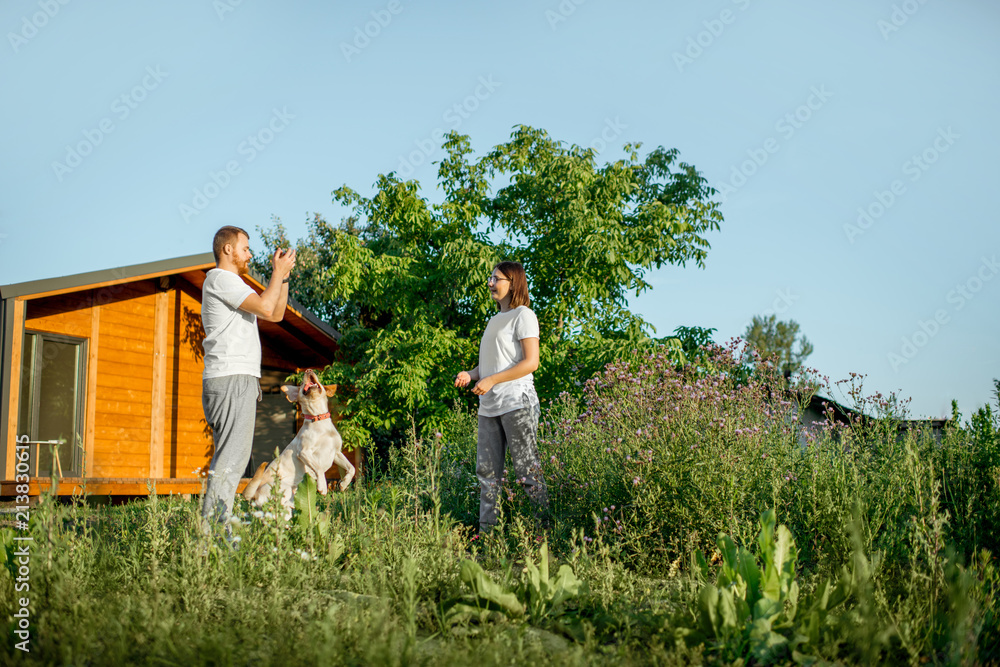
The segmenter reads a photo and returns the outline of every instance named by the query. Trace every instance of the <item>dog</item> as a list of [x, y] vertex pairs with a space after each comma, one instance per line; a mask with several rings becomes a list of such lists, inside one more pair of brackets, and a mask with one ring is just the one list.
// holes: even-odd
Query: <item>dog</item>
[[325, 472], [335, 463], [341, 471], [340, 490], [347, 490], [356, 472], [354, 467], [342, 452], [343, 441], [332, 420], [329, 408], [329, 398], [335, 395], [338, 385], [321, 385], [314, 370], [306, 370], [301, 386], [283, 385], [281, 389], [289, 402], [298, 403], [305, 421], [294, 438], [273, 462], [261, 464], [243, 492], [244, 498], [258, 507], [264, 506], [270, 496], [272, 488], [277, 482], [282, 504], [286, 510], [286, 520], [291, 517], [295, 490], [306, 474], [315, 479], [319, 493], [326, 495], [328, 488]]

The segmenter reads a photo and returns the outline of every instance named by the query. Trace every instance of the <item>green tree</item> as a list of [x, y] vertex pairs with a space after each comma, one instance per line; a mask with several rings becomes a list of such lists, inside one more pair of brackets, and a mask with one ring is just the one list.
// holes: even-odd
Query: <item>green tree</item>
[[[316, 215], [310, 223], [308, 237], [295, 243], [299, 256], [292, 296], [321, 315], [343, 334], [338, 361], [322, 373], [325, 380], [352, 387], [344, 409], [353, 417], [347, 427], [363, 440], [375, 432], [432, 425], [457, 400], [474, 405], [470, 392], [452, 387], [455, 372], [476, 365], [479, 338], [494, 309], [484, 282], [494, 264], [504, 258], [522, 262], [526, 268], [533, 305], [541, 327], [541, 365], [535, 383], [543, 399], [574, 388], [609, 361], [655, 341], [653, 327], [628, 309], [627, 297], [650, 288], [643, 275], [653, 267], [691, 262], [702, 268], [709, 246], [704, 234], [719, 229], [721, 215], [711, 198], [715, 192], [692, 166], [678, 161], [678, 151], [657, 148], [640, 161], [638, 144], [625, 145], [626, 158], [598, 166], [593, 149], [555, 142], [545, 131], [519, 125], [509, 141], [474, 160], [468, 136], [449, 133], [437, 174], [444, 201], [433, 205], [421, 196], [417, 181], [402, 181], [393, 173], [379, 175], [369, 198], [345, 186], [334, 191], [334, 200], [352, 209], [352, 216], [335, 227]], [[267, 246], [290, 245], [279, 221], [262, 232]]]
[[800, 370], [805, 359], [813, 352], [813, 348], [804, 335], [799, 335], [799, 325], [793, 320], [779, 322], [774, 314], [766, 317], [755, 316], [743, 335], [744, 340], [748, 342], [751, 349], [756, 351], [762, 361], [773, 363], [779, 370], [787, 382], [791, 377]]

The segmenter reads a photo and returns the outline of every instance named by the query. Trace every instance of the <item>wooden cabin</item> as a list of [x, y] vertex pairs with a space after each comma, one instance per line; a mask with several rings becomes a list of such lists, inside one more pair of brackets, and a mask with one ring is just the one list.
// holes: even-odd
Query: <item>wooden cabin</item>
[[[94, 495], [146, 495], [152, 487], [159, 493], [199, 493], [214, 447], [201, 404], [203, 361], [201, 310], [201, 289], [208, 270], [216, 267], [212, 253], [0, 287], [0, 351], [0, 427], [2, 433], [0, 497], [14, 496], [16, 439], [28, 440], [30, 496], [48, 488], [55, 473], [60, 495], [82, 491]], [[321, 368], [333, 361], [339, 334], [292, 299], [281, 323], [258, 322], [262, 348], [262, 402], [258, 404], [251, 470], [291, 440], [297, 429], [296, 409], [279, 390], [286, 377], [304, 368]], [[259, 293], [263, 291], [264, 279], [254, 274], [243, 279]], [[347, 453], [357, 466], [358, 454]], [[336, 466], [327, 475], [337, 477]]]

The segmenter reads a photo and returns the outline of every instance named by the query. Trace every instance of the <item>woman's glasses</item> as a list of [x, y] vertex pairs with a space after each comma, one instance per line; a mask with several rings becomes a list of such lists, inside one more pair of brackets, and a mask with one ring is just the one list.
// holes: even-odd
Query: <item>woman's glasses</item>
[[494, 276], [489, 276], [486, 281], [488, 285], [492, 285], [496, 283], [504, 280], [509, 281], [509, 278], [503, 277], [498, 278]]

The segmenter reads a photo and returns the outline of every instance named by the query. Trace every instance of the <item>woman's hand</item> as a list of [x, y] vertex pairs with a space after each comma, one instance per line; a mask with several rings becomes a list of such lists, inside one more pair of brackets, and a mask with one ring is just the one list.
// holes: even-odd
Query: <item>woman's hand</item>
[[489, 391], [496, 384], [491, 375], [488, 377], [481, 379], [472, 390], [475, 395], [483, 395]]
[[455, 387], [464, 387], [468, 385], [472, 380], [471, 374], [465, 371], [461, 371], [456, 375], [455, 382]]

